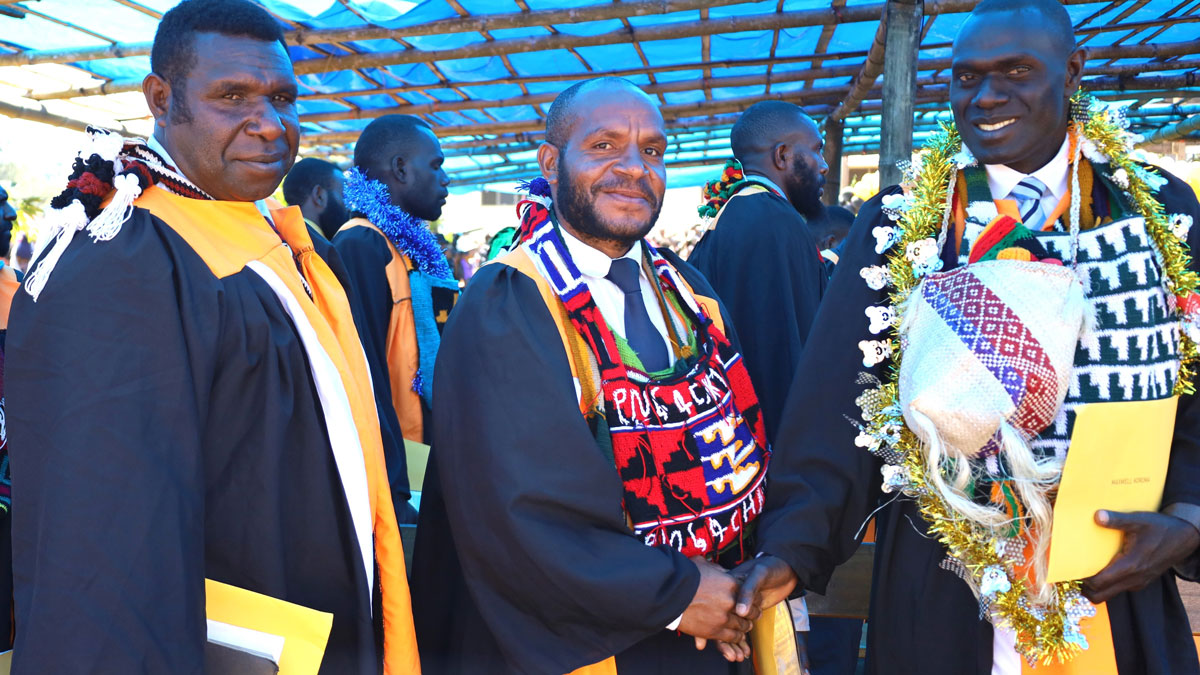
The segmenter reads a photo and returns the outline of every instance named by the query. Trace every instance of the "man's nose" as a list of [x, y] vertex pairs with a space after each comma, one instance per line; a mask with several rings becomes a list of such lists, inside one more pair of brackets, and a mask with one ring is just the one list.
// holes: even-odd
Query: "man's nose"
[[997, 86], [997, 82], [992, 76], [986, 76], [983, 79], [973, 99], [974, 105], [986, 109], [993, 109], [1005, 103], [1008, 99], [1008, 95], [1001, 87]]
[[283, 117], [275, 108], [269, 99], [264, 98], [253, 112], [247, 128], [248, 133], [262, 138], [268, 141], [275, 141], [285, 134], [286, 128]]

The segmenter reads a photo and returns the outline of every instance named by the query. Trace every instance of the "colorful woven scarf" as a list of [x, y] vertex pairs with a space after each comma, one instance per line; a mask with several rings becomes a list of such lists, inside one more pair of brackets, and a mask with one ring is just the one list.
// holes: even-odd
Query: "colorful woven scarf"
[[524, 247], [565, 306], [569, 319], [596, 359], [614, 462], [624, 485], [624, 507], [634, 533], [651, 546], [670, 546], [688, 555], [701, 555], [736, 563], [745, 558], [744, 538], [763, 507], [766, 470], [770, 454], [758, 401], [740, 355], [700, 307], [674, 269], [648, 245], [645, 250], [662, 290], [677, 299], [697, 333], [698, 354], [692, 362], [677, 363], [674, 372], [658, 380], [621, 359], [617, 340], [594, 301], [590, 289], [573, 261], [561, 236], [547, 214], [536, 224]]

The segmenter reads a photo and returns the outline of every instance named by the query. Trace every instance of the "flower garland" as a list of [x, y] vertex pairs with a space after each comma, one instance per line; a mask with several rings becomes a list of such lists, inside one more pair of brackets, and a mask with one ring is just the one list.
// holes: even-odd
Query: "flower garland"
[[[928, 484], [928, 473], [942, 468], [926, 466], [918, 438], [905, 424], [899, 398], [898, 378], [903, 349], [899, 331], [904, 306], [924, 276], [941, 268], [940, 252], [949, 228], [957, 171], [976, 163], [952, 124], [943, 122], [941, 131], [928, 143], [918, 164], [905, 167], [904, 194], [885, 197], [882, 211], [898, 225], [875, 227], [876, 253], [888, 253], [885, 265], [866, 267], [859, 273], [873, 291], [888, 288], [889, 305], [866, 309], [873, 327], [888, 331], [887, 339], [861, 341], [866, 368], [891, 359], [886, 382], [864, 375], [860, 383], [874, 385], [857, 399], [864, 422], [855, 443], [884, 458], [883, 491], [900, 491], [914, 499], [931, 532], [946, 547], [955, 570], [969, 577], [993, 623], [1016, 632], [1016, 649], [1032, 662], [1068, 661], [1088, 646], [1078, 622], [1096, 611], [1080, 592], [1081, 581], [1056, 583], [1053, 603], [1039, 606], [1030, 600], [1030, 584], [1018, 569], [1023, 561], [1022, 552], [996, 533], [974, 526], [953, 512]], [[1167, 181], [1134, 160], [1134, 135], [1127, 133], [1123, 114], [1079, 91], [1072, 99], [1072, 128], [1078, 135], [1079, 151], [1095, 164], [1110, 164], [1113, 181], [1126, 192], [1137, 213], [1144, 218], [1164, 273], [1166, 288], [1174, 298], [1181, 324], [1179, 377], [1174, 388], [1176, 394], [1191, 393], [1200, 351], [1200, 276], [1191, 270], [1186, 238], [1191, 219], [1185, 215], [1167, 216], [1153, 194]], [[1079, 197], [1077, 171], [1073, 183], [1072, 230], [1079, 226]]]
[[397, 249], [406, 255], [419, 270], [439, 279], [448, 279], [454, 277], [441, 247], [436, 238], [423, 221], [411, 215], [392, 202], [388, 188], [380, 181], [369, 179], [357, 166], [347, 172], [344, 187], [344, 199], [350, 210], [364, 214], [367, 219], [378, 228]]

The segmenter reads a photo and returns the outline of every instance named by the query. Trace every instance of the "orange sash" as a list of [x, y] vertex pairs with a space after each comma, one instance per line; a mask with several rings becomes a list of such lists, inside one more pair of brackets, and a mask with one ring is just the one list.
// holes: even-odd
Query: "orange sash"
[[354, 218], [340, 228], [366, 227], [373, 230], [386, 241], [393, 258], [386, 266], [385, 271], [390, 289], [392, 304], [386, 341], [385, 356], [393, 405], [404, 438], [417, 443], [424, 443], [423, 415], [420, 394], [413, 390], [412, 384], [419, 368], [419, 355], [408, 274], [413, 268], [411, 261], [393, 245], [377, 227], [364, 218]]

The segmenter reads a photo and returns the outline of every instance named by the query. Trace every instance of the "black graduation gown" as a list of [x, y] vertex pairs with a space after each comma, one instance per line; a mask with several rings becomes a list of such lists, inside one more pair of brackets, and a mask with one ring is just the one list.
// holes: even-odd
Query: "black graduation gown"
[[[13, 523], [17, 626], [14, 673], [202, 673], [206, 630], [204, 581], [206, 577], [335, 615], [321, 673], [365, 675], [381, 672], [381, 649], [359, 548], [305, 351], [293, 322], [268, 284], [248, 268], [220, 279], [176, 231], [140, 207], [113, 240], [95, 244], [81, 232], [66, 250], [38, 303], [18, 291], [8, 336], [7, 409], [17, 502]], [[318, 254], [328, 255], [329, 244], [313, 241]]]
[[[834, 567], [849, 558], [859, 543], [854, 539], [874, 507], [882, 501], [880, 463], [854, 443], [860, 411], [854, 400], [865, 389], [855, 378], [866, 370], [882, 378], [886, 364], [864, 369], [858, 341], [869, 339], [864, 307], [885, 303], [883, 291], [872, 291], [858, 273], [864, 266], [882, 264], [884, 255], [875, 254], [874, 226], [893, 224], [881, 213], [881, 198], [900, 191], [892, 186], [864, 204], [852, 228], [799, 367], [775, 448], [765, 512], [760, 528], [760, 550], [782, 557], [795, 569], [804, 587], [822, 593]], [[979, 605], [966, 584], [955, 573], [939, 568], [946, 549], [930, 535], [911, 499], [888, 504], [876, 515], [877, 537], [867, 658], [869, 674], [985, 675], [991, 672], [993, 643], [992, 625], [980, 618]], [[1173, 575], [1168, 573], [1142, 591], [1119, 595], [1108, 604], [1119, 671], [1122, 675], [1200, 673], [1195, 647]], [[1192, 396], [1181, 401], [1163, 504], [1199, 502], [1200, 498], [1200, 413]], [[1158, 194], [1169, 213], [1187, 213], [1200, 222], [1200, 208], [1190, 187], [1163, 171], [1170, 181]], [[941, 256], [947, 269], [958, 264], [952, 236]], [[1188, 241], [1194, 251], [1200, 244], [1200, 228], [1193, 228]], [[1197, 554], [1184, 567], [1196, 568]]]
[[744, 360], [762, 407], [768, 440], [774, 439], [780, 423], [783, 407], [827, 281], [824, 265], [805, 220], [785, 198], [768, 191], [732, 197], [721, 212], [716, 227], [708, 231], [696, 245], [688, 260], [711, 284], [728, 307], [742, 345]]
[[[471, 675], [482, 673], [564, 674], [617, 653], [618, 675], [727, 675], [740, 669], [727, 663], [712, 646], [698, 653], [691, 637], [664, 630], [689, 604], [699, 584], [699, 572], [686, 557], [670, 548], [650, 548], [629, 533], [622, 507], [622, 486], [610, 458], [606, 459], [581, 413], [561, 337], [534, 280], [505, 264], [490, 264], [477, 271], [449, 319], [438, 356], [434, 398], [441, 402], [434, 410], [433, 447], [423, 493], [412, 578], [413, 608], [424, 673], [435, 675]], [[710, 287], [692, 267], [663, 251], [697, 293], [715, 298]]]
[[345, 276], [343, 283], [355, 312], [355, 320], [371, 374], [393, 502], [400, 523], [411, 522], [410, 491], [403, 434], [393, 405], [386, 353], [388, 329], [393, 305], [389, 283], [385, 270], [392, 257], [391, 244], [372, 228], [354, 227], [339, 232], [334, 238], [334, 247], [344, 267]]

